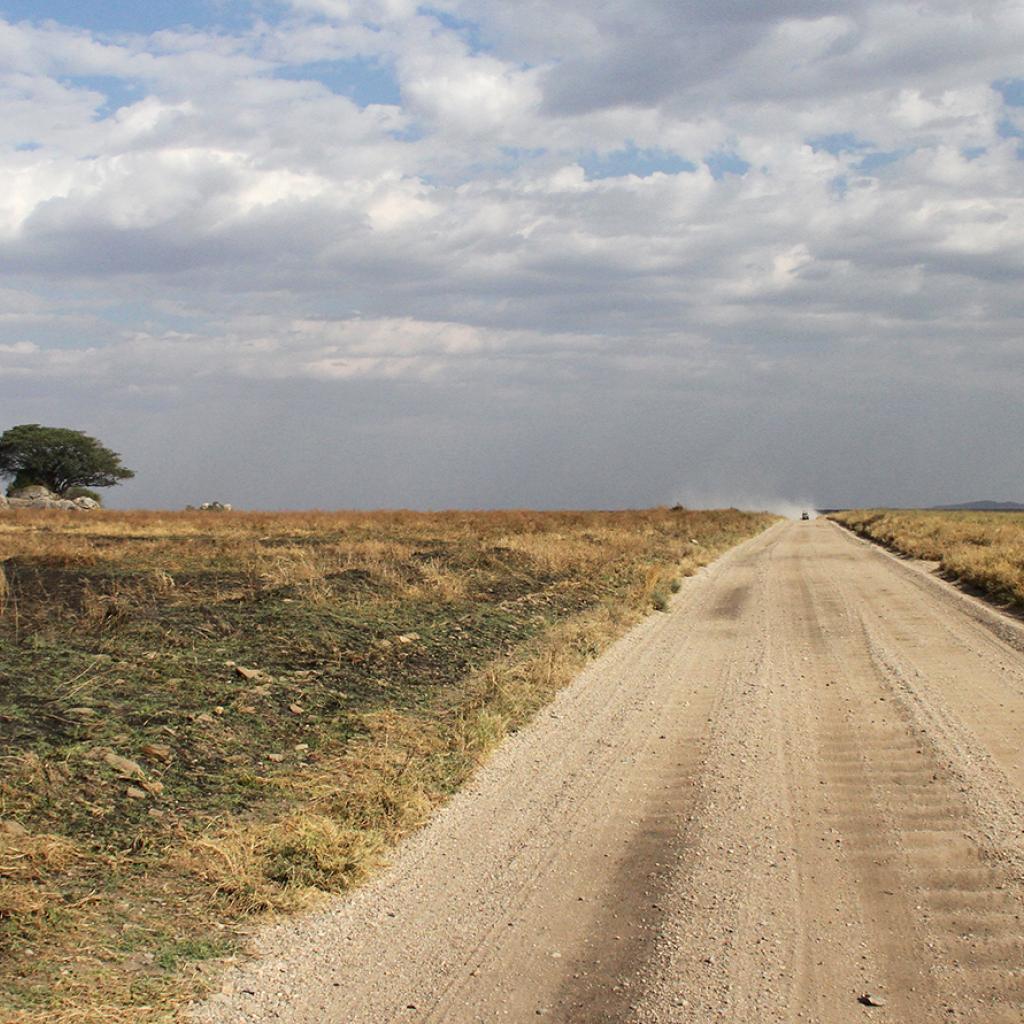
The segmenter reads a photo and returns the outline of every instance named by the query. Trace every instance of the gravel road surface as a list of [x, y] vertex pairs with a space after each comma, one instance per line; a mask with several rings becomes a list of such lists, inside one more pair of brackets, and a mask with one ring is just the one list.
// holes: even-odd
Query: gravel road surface
[[587, 669], [527, 728], [507, 741], [474, 781], [395, 854], [390, 868], [352, 895], [262, 933], [258, 959], [230, 970], [221, 993], [193, 1012], [201, 1024], [359, 1024], [528, 1021], [658, 1024], [837, 1024], [841, 1022], [1022, 1024], [1024, 1009], [1024, 626], [935, 579], [924, 566], [903, 562], [823, 520], [777, 525], [687, 581], [666, 614], [652, 615]]

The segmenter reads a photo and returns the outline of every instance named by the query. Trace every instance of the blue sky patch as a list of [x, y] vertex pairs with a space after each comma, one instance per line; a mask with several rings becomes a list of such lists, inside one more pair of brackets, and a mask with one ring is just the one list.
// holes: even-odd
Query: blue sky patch
[[397, 79], [391, 70], [372, 58], [355, 58], [344, 61], [323, 61], [280, 68], [274, 74], [275, 78], [299, 81], [317, 81], [335, 93], [346, 96], [362, 107], [374, 104], [401, 105], [401, 95]]
[[995, 82], [992, 86], [1002, 95], [1004, 103], [1010, 106], [1024, 106], [1024, 79], [1016, 78], [1018, 79], [1008, 79]]
[[716, 180], [721, 180], [728, 174], [743, 175], [751, 168], [751, 164], [733, 152], [721, 151], [712, 154], [705, 158], [704, 162]]
[[844, 199], [849, 190], [849, 185], [848, 178], [844, 175], [839, 175], [831, 180], [829, 188], [830, 193], [837, 199]]
[[1014, 122], [1007, 118], [1005, 118], [998, 123], [997, 130], [1000, 137], [1005, 138], [1024, 138], [1024, 132]]
[[906, 155], [907, 150], [897, 150], [893, 151], [878, 151], [867, 154], [853, 166], [862, 173], [868, 174], [894, 163]]
[[135, 103], [144, 96], [144, 92], [136, 82], [115, 76], [91, 75], [89, 76], [67, 76], [60, 79], [63, 84], [72, 88], [85, 89], [102, 94], [106, 97], [105, 101], [97, 107], [97, 113], [102, 117], [108, 116], [121, 107]]
[[857, 152], [873, 148], [873, 144], [860, 139], [851, 133], [837, 133], [806, 140], [814, 151], [824, 151], [836, 155], [847, 152]]
[[437, 21], [443, 27], [460, 35], [469, 47], [472, 53], [480, 53], [493, 49], [485, 43], [481, 37], [480, 28], [476, 23], [460, 18], [448, 12], [440, 10], [429, 5], [421, 5], [416, 9], [419, 14], [431, 17]]
[[426, 131], [420, 123], [413, 122], [408, 124], [405, 128], [388, 132], [388, 136], [396, 141], [413, 143], [423, 140], [426, 136]]
[[54, 20], [63, 24], [103, 33], [147, 33], [190, 25], [196, 28], [220, 28], [232, 31], [247, 28], [257, 17], [271, 20], [286, 8], [275, 0], [143, 0], [129, 3], [124, 0], [102, 3], [77, 0], [0, 0], [0, 14], [9, 20], [38, 22]]
[[591, 153], [581, 157], [578, 162], [585, 172], [588, 179], [592, 180], [633, 175], [640, 177], [648, 177], [655, 173], [673, 174], [694, 172], [697, 165], [670, 152], [653, 148], [641, 149], [630, 144], [626, 148], [606, 154]]
[[906, 149], [887, 151], [878, 150], [872, 142], [862, 139], [851, 133], [837, 133], [806, 140], [815, 152], [825, 152], [837, 156], [849, 154], [861, 156], [852, 166], [856, 171], [866, 174], [870, 174], [896, 162], [909, 153]]

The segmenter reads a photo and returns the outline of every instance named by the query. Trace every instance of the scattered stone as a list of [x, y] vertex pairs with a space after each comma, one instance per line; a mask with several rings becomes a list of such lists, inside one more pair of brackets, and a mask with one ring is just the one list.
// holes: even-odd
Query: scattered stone
[[155, 808], [148, 808], [147, 815], [155, 819], [162, 819], [165, 815], [165, 811]]
[[146, 791], [137, 787], [129, 786], [126, 790], [126, 794], [129, 798], [137, 800], [146, 800], [148, 795]]
[[883, 997], [879, 995], [866, 993], [862, 995], [858, 998], [858, 1002], [864, 1006], [873, 1007], [883, 1007], [887, 1005], [887, 1000]]
[[289, 710], [296, 715], [300, 715], [304, 713], [304, 708], [300, 705], [296, 703], [291, 703], [289, 706]]
[[280, 753], [270, 753], [266, 755], [268, 761], [279, 763], [284, 761], [284, 755]]
[[216, 706], [214, 709], [214, 714], [220, 716], [224, 714], [225, 710], [224, 706]]
[[[201, 712], [195, 716], [193, 722], [200, 724], [213, 724], [214, 718], [207, 713]], [[221, 709], [216, 713], [223, 714], [223, 709]]]
[[165, 744], [148, 743], [141, 746], [141, 753], [147, 758], [164, 762], [170, 762], [172, 755], [171, 747]]
[[246, 681], [251, 681], [260, 679], [263, 674], [261, 670], [257, 669], [244, 667], [236, 664], [234, 668], [236, 674]]
[[129, 778], [145, 779], [145, 771], [138, 763], [115, 753], [108, 748], [100, 748], [100, 758], [123, 777]]
[[154, 795], [160, 795], [163, 793], [164, 787], [163, 783], [157, 780], [140, 780], [140, 786], [148, 793]]
[[412, 633], [401, 634], [396, 637], [397, 642], [405, 645], [420, 640], [420, 635], [414, 632]]
[[94, 708], [83, 706], [68, 709], [68, 714], [82, 718], [89, 718], [94, 717], [97, 713]]

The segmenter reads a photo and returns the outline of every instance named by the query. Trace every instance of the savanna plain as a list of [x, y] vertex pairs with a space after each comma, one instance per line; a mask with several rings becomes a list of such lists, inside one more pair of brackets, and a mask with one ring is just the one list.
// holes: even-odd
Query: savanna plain
[[676, 509], [597, 513], [79, 513], [17, 509], [0, 516], [0, 1020], [29, 1024], [184, 1021], [200, 1024], [458, 1024], [543, 1018], [559, 1024], [848, 1024], [1019, 1024], [1024, 1017], [1024, 625], [1020, 619], [1024, 518], [1011, 514], [868, 510], [795, 523], [764, 514]]
[[21, 1022], [136, 1022], [175, 1019], [186, 1002], [209, 990], [225, 963], [242, 960], [255, 923], [323, 902], [378, 871], [399, 839], [416, 829], [467, 780], [502, 738], [520, 728], [595, 656], [645, 615], [665, 611], [684, 578], [775, 521], [766, 514], [676, 509], [603, 513], [189, 513], [8, 511], [0, 524], [0, 1019]]

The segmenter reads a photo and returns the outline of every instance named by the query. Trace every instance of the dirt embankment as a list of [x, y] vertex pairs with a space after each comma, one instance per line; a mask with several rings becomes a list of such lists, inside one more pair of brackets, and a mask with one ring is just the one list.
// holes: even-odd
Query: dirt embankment
[[782, 525], [735, 550], [685, 586], [667, 615], [647, 620], [577, 679], [531, 726], [510, 740], [474, 782], [399, 852], [390, 871], [346, 900], [262, 936], [262, 957], [232, 972], [221, 994], [194, 1015], [202, 1022], [524, 1021], [536, 1017], [565, 1022], [884, 1022], [1008, 1024], [1024, 1019], [1021, 816], [1024, 781], [1024, 656], [989, 627], [1013, 628], [827, 522]]

